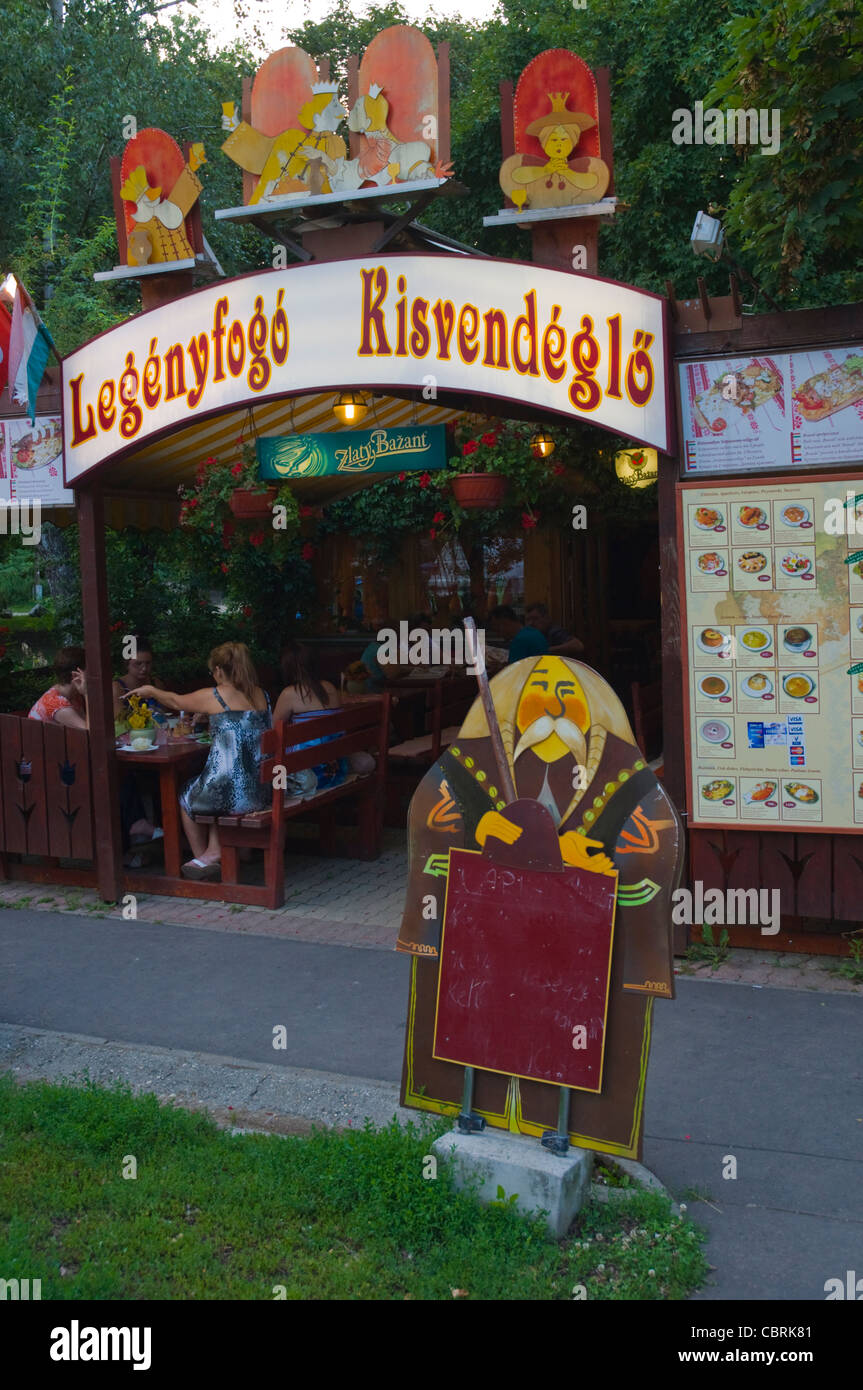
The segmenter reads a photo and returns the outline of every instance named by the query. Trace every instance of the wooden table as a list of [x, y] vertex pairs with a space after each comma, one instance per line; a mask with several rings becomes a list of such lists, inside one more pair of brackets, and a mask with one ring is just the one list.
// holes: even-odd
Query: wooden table
[[181, 786], [201, 768], [206, 760], [210, 745], [203, 745], [194, 740], [158, 745], [153, 752], [140, 752], [130, 749], [117, 749], [117, 756], [120, 772], [125, 767], [158, 769], [164, 839], [164, 856], [166, 877], [180, 878], [182, 854], [182, 827], [180, 818], [179, 797]]

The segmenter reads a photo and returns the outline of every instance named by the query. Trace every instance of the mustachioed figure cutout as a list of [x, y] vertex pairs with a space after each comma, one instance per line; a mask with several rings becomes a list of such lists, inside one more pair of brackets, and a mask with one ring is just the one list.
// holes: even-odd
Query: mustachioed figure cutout
[[[491, 680], [490, 688], [507, 763], [519, 802], [531, 799], [546, 808], [556, 829], [557, 845], [548, 847], [549, 868], [571, 865], [599, 872], [617, 871], [618, 880], [602, 1093], [571, 1092], [570, 1139], [574, 1144], [629, 1156], [640, 1156], [642, 1110], [653, 998], [673, 998], [671, 895], [679, 882], [683, 853], [682, 826], [671, 801], [638, 749], [622, 704], [608, 683], [587, 665], [567, 658], [546, 655], [513, 664]], [[397, 949], [414, 955], [402, 1090], [403, 1105], [449, 1114], [462, 1096], [463, 1068], [432, 1056], [441, 923], [444, 917], [449, 849], [481, 850], [514, 835], [483, 706], [477, 698], [452, 745], [425, 776], [414, 794], [409, 815], [409, 883]], [[491, 1126], [537, 1135], [557, 1123], [557, 1087], [483, 1071], [475, 1074], [474, 1107]], [[578, 923], [573, 920], [573, 960], [577, 955]]]

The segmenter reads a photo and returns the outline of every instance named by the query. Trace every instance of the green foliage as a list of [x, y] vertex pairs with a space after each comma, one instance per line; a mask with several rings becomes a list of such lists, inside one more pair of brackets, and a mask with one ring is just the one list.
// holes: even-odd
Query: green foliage
[[[440, 1160], [436, 1179], [422, 1177], [432, 1140], [450, 1129], [448, 1120], [424, 1120], [415, 1125], [314, 1132], [310, 1137], [236, 1136], [217, 1130], [210, 1117], [160, 1105], [154, 1095], [133, 1096], [127, 1086], [19, 1084], [0, 1075], [0, 1112], [4, 1157], [0, 1170], [0, 1261], [6, 1278], [40, 1278], [43, 1299], [272, 1299], [279, 1285], [292, 1300], [452, 1300], [454, 1293], [477, 1300], [569, 1300], [575, 1279], [585, 1282], [591, 1298], [684, 1298], [705, 1278], [700, 1232], [671, 1213], [667, 1198], [641, 1193], [614, 1207], [587, 1206], [566, 1241], [552, 1241], [539, 1219], [525, 1219], [511, 1205], [481, 1207], [474, 1195], [456, 1190], [450, 1165]], [[138, 1157], [136, 1178], [122, 1178], [127, 1154]]]
[[787, 0], [751, 15], [733, 17], [725, 27], [726, 60], [723, 74], [708, 96], [708, 101], [737, 107], [775, 109], [781, 120], [780, 151], [769, 157], [745, 148], [742, 165], [723, 202], [728, 208], [727, 226], [744, 264], [772, 295], [784, 297], [789, 308], [855, 301], [863, 296], [863, 264], [859, 253], [863, 228], [863, 199], [859, 196], [863, 174], [863, 9], [852, 0]]
[[4, 610], [29, 608], [33, 605], [34, 564], [35, 560], [34, 552], [35, 547], [21, 545], [20, 536], [0, 536], [0, 613]]
[[700, 927], [701, 941], [689, 946], [686, 952], [687, 959], [694, 962], [708, 962], [714, 970], [728, 957], [730, 939], [728, 929], [723, 926], [717, 942], [714, 938], [713, 930], [710, 924], [705, 923]]
[[361, 542], [371, 559], [382, 565], [393, 563], [406, 536], [429, 531], [441, 504], [439, 494], [432, 485], [431, 475], [424, 473], [404, 473], [389, 476], [328, 505], [317, 531], [318, 536], [333, 534], [354, 536]]

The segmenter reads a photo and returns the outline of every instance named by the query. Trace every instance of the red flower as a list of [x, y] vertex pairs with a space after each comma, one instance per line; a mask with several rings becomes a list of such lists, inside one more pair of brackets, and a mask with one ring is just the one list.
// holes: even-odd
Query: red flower
[[436, 524], [441, 523], [445, 521], [445, 514], [441, 511], [439, 511], [434, 514], [433, 518], [433, 522]]
[[7, 649], [5, 645], [1, 645], [0, 648], [0, 660], [4, 659], [6, 655]]
[[431, 481], [431, 476], [427, 471], [422, 473], [419, 480], [419, 485], [421, 489], [427, 488]]
[[228, 567], [227, 563], [222, 562], [220, 565], [220, 570], [227, 575], [228, 571]]
[[232, 476], [236, 477], [239, 476], [243, 469], [243, 462], [238, 462], [234, 465], [233, 465], [230, 471]]
[[247, 619], [251, 618], [253, 610], [250, 605], [245, 605], [242, 610], [243, 617]]
[[400, 482], [404, 482], [407, 476], [406, 472], [403, 471], [398, 474], [398, 479]]
[[469, 440], [463, 445], [462, 452], [465, 457], [470, 455], [477, 451], [479, 445], [477, 440]]
[[565, 470], [564, 465], [558, 463], [552, 466], [552, 471], [553, 475], [558, 476], [562, 475]]
[[235, 441], [235, 445], [239, 447], [243, 446], [243, 437], [241, 434]]
[[3, 634], [8, 633], [9, 629], [8, 626], [0, 626], [0, 634]]
[[481, 436], [481, 443], [490, 446], [494, 446], [498, 441], [499, 436], [495, 433], [486, 433]]
[[265, 540], [265, 534], [263, 530], [258, 530], [250, 535], [249, 538], [250, 544], [257, 548], [263, 544]]
[[315, 553], [314, 547], [310, 542], [306, 542], [303, 546], [301, 552], [302, 559], [305, 561], [310, 561]]
[[521, 519], [522, 527], [526, 530], [535, 528], [537, 524], [537, 518], [527, 513], [523, 513]]
[[314, 511], [313, 505], [304, 504], [299, 507], [299, 517], [308, 517], [312, 515]]
[[432, 527], [429, 532], [430, 538], [435, 539], [437, 533], [434, 527]]
[[121, 630], [123, 626], [123, 621], [119, 620], [110, 626], [110, 631], [115, 632]]
[[208, 456], [204, 462], [203, 467], [216, 465], [217, 461], [214, 456]]
[[188, 509], [192, 509], [196, 508], [199, 504], [199, 498], [191, 497], [185, 504]]

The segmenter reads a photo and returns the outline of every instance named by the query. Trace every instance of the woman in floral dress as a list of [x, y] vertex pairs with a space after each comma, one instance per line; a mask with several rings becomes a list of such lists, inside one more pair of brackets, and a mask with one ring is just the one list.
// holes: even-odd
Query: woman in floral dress
[[145, 699], [156, 698], [165, 708], [209, 715], [213, 743], [203, 772], [187, 785], [180, 797], [181, 820], [194, 857], [181, 868], [185, 878], [219, 880], [220, 876], [220, 846], [217, 825], [199, 826], [192, 818], [193, 814], [240, 815], [264, 809], [271, 804], [272, 789], [260, 783], [260, 736], [271, 724], [270, 699], [261, 688], [247, 647], [241, 643], [226, 643], [210, 651], [208, 664], [215, 686], [182, 695], [144, 685], [131, 692]]

